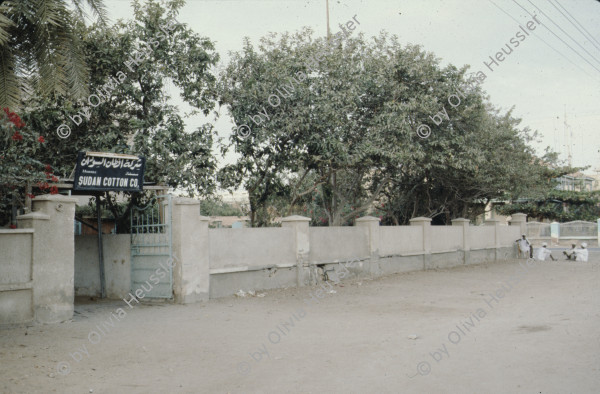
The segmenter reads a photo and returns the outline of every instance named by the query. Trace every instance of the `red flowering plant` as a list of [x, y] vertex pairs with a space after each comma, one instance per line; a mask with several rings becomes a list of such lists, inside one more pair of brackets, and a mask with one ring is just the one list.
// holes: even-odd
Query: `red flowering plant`
[[[46, 142], [44, 137], [31, 131], [20, 117], [8, 108], [1, 108], [0, 113], [0, 226], [15, 224], [11, 214], [13, 206], [20, 210], [25, 207], [26, 198], [34, 198], [36, 194], [58, 192], [56, 186], [48, 185], [48, 181], [54, 182], [59, 181], [52, 172], [52, 167], [44, 165], [41, 160]], [[41, 183], [45, 188], [39, 187]]]

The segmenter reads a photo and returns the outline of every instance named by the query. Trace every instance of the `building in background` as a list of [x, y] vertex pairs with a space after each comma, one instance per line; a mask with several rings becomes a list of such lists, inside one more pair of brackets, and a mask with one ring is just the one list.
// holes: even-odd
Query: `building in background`
[[557, 190], [572, 191], [589, 191], [600, 190], [600, 182], [597, 175], [596, 177], [588, 175], [581, 173], [575, 173], [573, 174], [564, 175], [556, 179], [560, 182], [556, 187]]

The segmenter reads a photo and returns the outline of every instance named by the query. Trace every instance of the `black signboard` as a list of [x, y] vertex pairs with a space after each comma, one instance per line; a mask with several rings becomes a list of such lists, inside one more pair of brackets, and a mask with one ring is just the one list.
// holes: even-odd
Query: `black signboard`
[[79, 152], [75, 169], [73, 190], [114, 191], [142, 191], [145, 165], [145, 158], [135, 156], [96, 152]]

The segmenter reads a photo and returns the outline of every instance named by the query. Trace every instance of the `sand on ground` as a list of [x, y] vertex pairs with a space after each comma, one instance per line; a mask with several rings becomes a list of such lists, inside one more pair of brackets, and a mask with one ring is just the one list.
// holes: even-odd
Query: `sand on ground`
[[[0, 329], [0, 393], [428, 393], [600, 393], [600, 262], [534, 262], [528, 267], [522, 260], [407, 273], [378, 278], [344, 279], [330, 291], [326, 283], [321, 294], [319, 286], [265, 291], [265, 297], [226, 297], [203, 304], [181, 305], [160, 303], [128, 305], [122, 300], [77, 303], [74, 320], [62, 324]], [[304, 303], [313, 296], [319, 302]]]

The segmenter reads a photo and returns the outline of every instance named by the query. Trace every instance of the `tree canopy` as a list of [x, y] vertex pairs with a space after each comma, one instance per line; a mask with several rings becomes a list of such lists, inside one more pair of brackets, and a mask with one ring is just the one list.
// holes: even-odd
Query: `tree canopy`
[[[331, 48], [326, 38], [314, 38], [310, 29], [293, 34], [270, 35], [262, 39], [256, 49], [247, 39], [242, 51], [235, 54], [221, 77], [219, 88], [221, 103], [227, 105], [237, 125], [247, 124], [253, 130], [246, 136], [234, 130], [224, 151], [232, 148], [241, 155], [238, 161], [223, 168], [219, 176], [226, 187], [244, 186], [249, 194], [253, 224], [259, 226], [269, 219], [260, 217], [275, 196], [285, 196], [289, 202], [287, 214], [305, 212], [308, 204], [318, 200], [330, 226], [345, 224], [377, 206], [385, 222], [401, 224], [416, 216], [429, 216], [442, 223], [459, 216], [472, 218], [482, 213], [487, 202], [535, 188], [544, 178], [547, 168], [528, 144], [536, 135], [527, 128], [518, 128], [520, 120], [512, 117], [511, 112], [502, 114], [492, 106], [479, 85], [486, 77], [481, 71], [475, 78], [467, 76], [468, 67], [442, 66], [435, 56], [414, 45], [402, 46], [396, 37], [382, 34], [367, 41], [361, 34]], [[433, 131], [428, 138], [421, 138], [416, 131], [424, 123]], [[318, 67], [311, 67], [309, 59], [324, 52]]]
[[[178, 9], [183, 5], [182, 1], [170, 1], [167, 7], [156, 1], [149, 0], [144, 3], [133, 1], [135, 20], [117, 22], [111, 28], [98, 23], [88, 27], [77, 25], [77, 34], [81, 41], [83, 54], [90, 76], [86, 89], [91, 94], [84, 100], [76, 100], [66, 95], [47, 97], [38, 90], [27, 101], [27, 105], [20, 115], [33, 133], [45, 133], [45, 164], [50, 164], [56, 174], [66, 179], [70, 175], [79, 151], [101, 151], [142, 155], [146, 157], [145, 181], [163, 184], [168, 188], [184, 190], [191, 194], [205, 195], [213, 192], [216, 186], [214, 178], [217, 162], [211, 150], [215, 133], [211, 124], [197, 125], [191, 133], [185, 131], [185, 119], [178, 108], [169, 103], [168, 84], [181, 88], [183, 100], [195, 109], [207, 115], [216, 103], [215, 88], [216, 78], [209, 69], [219, 60], [213, 44], [209, 39], [198, 35], [176, 20]], [[67, 138], [60, 138], [55, 131], [61, 123], [68, 123], [72, 131]], [[143, 196], [134, 195], [131, 204]], [[127, 212], [121, 211], [115, 215], [124, 216]], [[42, 191], [33, 189], [34, 194]]]
[[559, 190], [553, 190], [541, 197], [517, 200], [505, 205], [501, 205], [496, 208], [497, 212], [504, 215], [510, 215], [517, 212], [525, 213], [533, 220], [541, 221], [546, 220], [561, 222], [566, 222], [579, 220], [595, 222], [600, 216], [600, 191], [588, 192], [569, 191]]
[[[234, 53], [219, 76], [212, 71], [220, 59], [213, 42], [176, 21], [184, 0], [133, 0], [134, 18], [107, 26], [102, 1], [10, 0], [0, 4], [0, 77], [7, 87], [0, 90], [0, 102], [19, 103], [1, 116], [0, 165], [8, 170], [0, 181], [0, 209], [52, 188], [54, 178], [70, 176], [78, 151], [104, 151], [146, 156], [145, 180], [195, 196], [211, 197], [219, 186], [226, 189], [245, 188], [249, 195], [252, 226], [271, 226], [273, 217], [297, 214], [310, 216], [314, 225], [347, 225], [363, 214], [380, 215], [384, 224], [404, 224], [417, 215], [431, 217], [436, 224], [446, 224], [456, 217], [476, 218], [490, 201], [542, 196], [551, 188], [552, 179], [572, 170], [553, 164], [551, 152], [538, 158], [530, 144], [537, 136], [509, 111], [503, 113], [494, 107], [482, 87], [487, 75], [469, 73], [469, 66], [442, 65], [441, 60], [418, 46], [401, 44], [398, 38], [385, 33], [369, 38], [357, 32], [342, 41], [316, 35], [310, 30], [264, 36], [256, 46], [246, 39], [242, 50]], [[218, 104], [228, 110], [236, 125], [221, 146], [221, 153], [236, 152], [236, 160], [219, 167], [212, 149], [218, 138], [212, 123], [199, 124], [186, 132], [186, 116], [170, 102], [169, 85], [178, 89], [181, 99], [199, 113], [210, 114]], [[109, 210], [125, 221], [131, 205], [145, 198], [135, 193], [124, 206], [107, 197]], [[87, 27], [82, 20], [84, 4], [97, 14], [97, 22]], [[54, 75], [47, 67], [60, 67]], [[64, 135], [53, 130], [69, 130]]]

